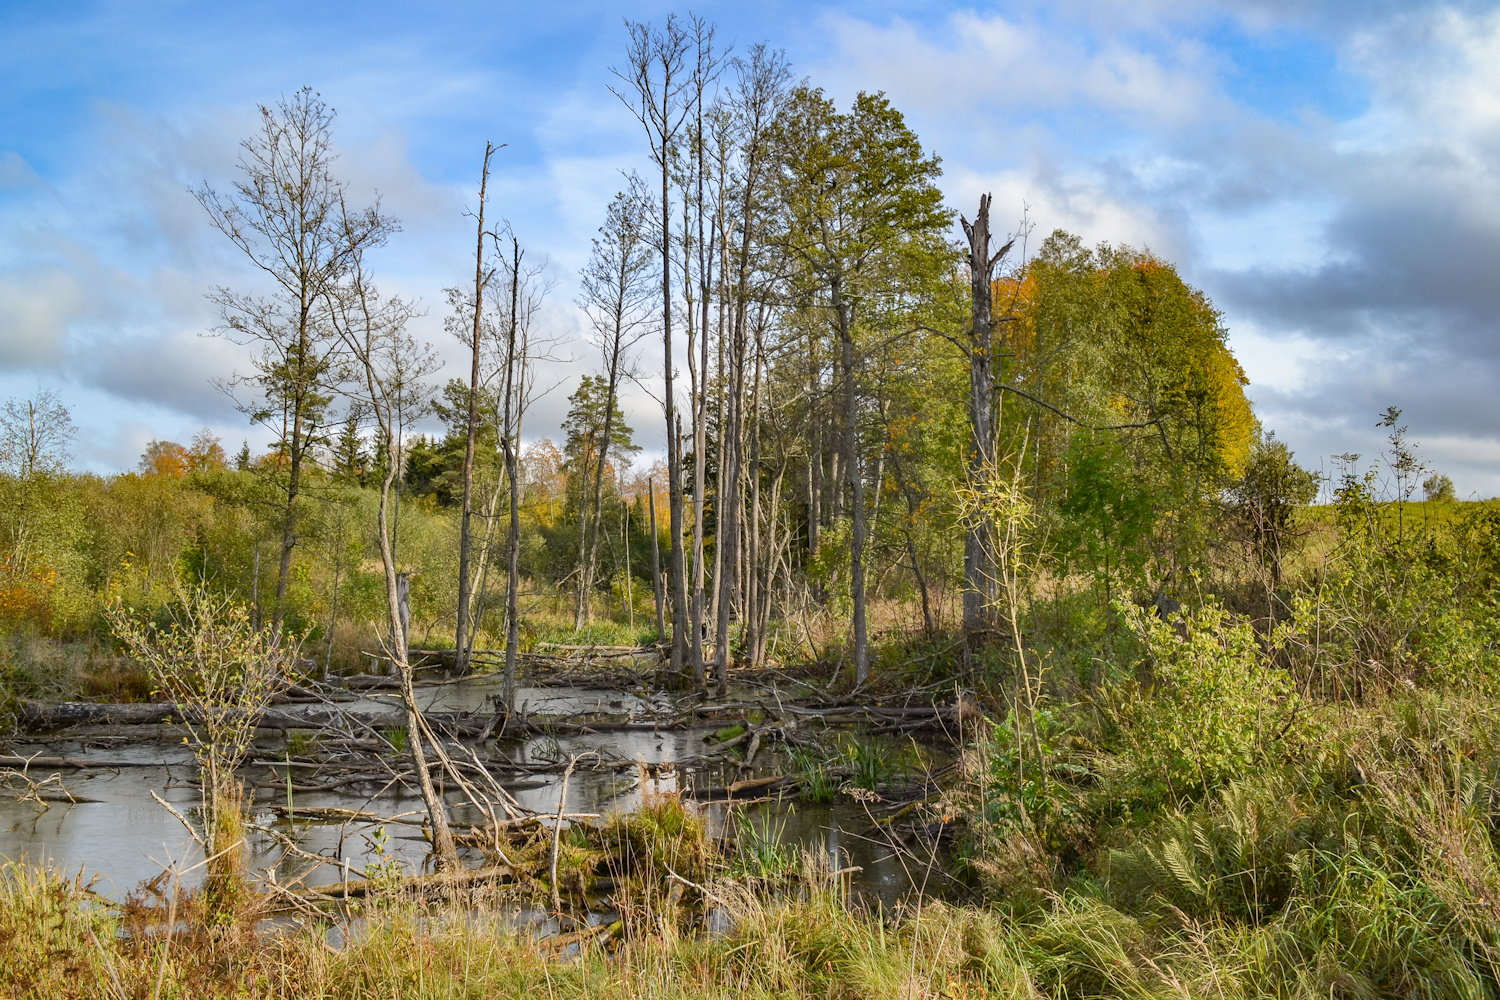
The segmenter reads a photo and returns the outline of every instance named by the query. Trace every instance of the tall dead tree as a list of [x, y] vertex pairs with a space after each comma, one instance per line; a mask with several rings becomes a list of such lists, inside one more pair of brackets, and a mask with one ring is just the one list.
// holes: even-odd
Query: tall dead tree
[[466, 438], [462, 475], [462, 488], [455, 649], [455, 672], [461, 675], [469, 669], [471, 593], [472, 583], [470, 560], [472, 547], [473, 473], [479, 421], [479, 401], [481, 386], [482, 326], [485, 287], [490, 279], [485, 266], [486, 231], [484, 222], [489, 165], [496, 147], [487, 141], [482, 167], [476, 222], [476, 245], [472, 327], [470, 332], [471, 366], [466, 418]]
[[503, 354], [502, 371], [500, 444], [508, 490], [506, 629], [506, 648], [502, 698], [508, 711], [515, 710], [516, 666], [519, 647], [519, 565], [521, 544], [520, 527], [520, 441], [524, 417], [530, 401], [532, 352], [531, 321], [540, 304], [532, 283], [538, 272], [523, 270], [524, 253], [516, 236], [510, 233], [507, 272], [509, 306], [504, 322], [506, 343]]
[[[222, 384], [244, 413], [273, 434], [285, 471], [277, 483], [284, 498], [280, 515], [281, 546], [272, 627], [280, 629], [298, 534], [304, 469], [319, 441], [318, 429], [331, 398], [329, 384], [339, 339], [326, 310], [330, 295], [337, 293], [358, 254], [383, 243], [399, 227], [395, 220], [382, 214], [377, 203], [359, 211], [348, 208], [345, 185], [333, 175], [332, 126], [334, 113], [311, 88], [305, 87], [273, 106], [262, 106], [260, 131], [241, 143], [240, 178], [226, 196], [203, 182], [193, 192], [213, 223], [274, 285], [268, 297], [218, 287], [211, 297], [220, 309], [222, 335], [258, 350], [251, 362], [255, 374]], [[255, 387], [255, 399], [239, 399], [236, 388], [247, 383]]]
[[[690, 653], [695, 681], [702, 684], [706, 678], [703, 645], [706, 571], [705, 552], [709, 378], [709, 321], [712, 296], [715, 241], [711, 238], [710, 207], [706, 202], [707, 140], [705, 129], [709, 91], [719, 75], [721, 58], [714, 52], [714, 28], [709, 22], [690, 14], [687, 32], [695, 55], [684, 100], [691, 112], [688, 119], [686, 163], [682, 164], [684, 225], [682, 237], [684, 284], [688, 321], [688, 356], [691, 386], [693, 439], [693, 483], [692, 568], [690, 602]], [[696, 325], [698, 354], [695, 363], [693, 339]]]
[[656, 207], [659, 224], [656, 234], [661, 261], [661, 327], [664, 356], [664, 386], [663, 403], [667, 442], [670, 551], [668, 576], [672, 621], [670, 666], [674, 675], [681, 676], [687, 655], [689, 623], [684, 544], [684, 508], [679, 416], [676, 409], [674, 378], [672, 267], [672, 209], [671, 186], [676, 147], [681, 140], [690, 107], [687, 97], [691, 76], [684, 68], [690, 38], [676, 17], [669, 15], [660, 31], [644, 23], [629, 22], [628, 68], [614, 71], [625, 85], [613, 91], [644, 127], [652, 160], [660, 172], [660, 199]]
[[334, 328], [353, 365], [342, 381], [346, 393], [375, 417], [386, 454], [377, 510], [377, 537], [385, 580], [388, 623], [386, 652], [397, 672], [407, 716], [407, 742], [413, 769], [428, 814], [436, 863], [441, 870], [461, 866], [441, 794], [434, 787], [425, 748], [430, 745], [444, 766], [450, 765], [439, 739], [427, 727], [415, 698], [409, 654], [405, 573], [399, 572], [392, 540], [391, 512], [393, 487], [401, 465], [395, 422], [400, 387], [418, 383], [440, 366], [428, 345], [415, 341], [405, 329], [414, 312], [409, 304], [397, 298], [382, 299], [365, 277], [357, 256], [352, 263], [352, 280], [327, 297]]

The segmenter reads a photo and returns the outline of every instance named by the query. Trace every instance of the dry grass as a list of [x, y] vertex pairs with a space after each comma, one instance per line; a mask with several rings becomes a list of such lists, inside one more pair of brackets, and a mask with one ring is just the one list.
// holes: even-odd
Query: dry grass
[[299, 925], [247, 937], [212, 936], [194, 930], [190, 913], [172, 936], [159, 925], [131, 921], [92, 899], [84, 888], [55, 872], [10, 866], [0, 880], [0, 998], [35, 998], [357, 998], [635, 998], [847, 998], [1008, 997], [1033, 995], [1021, 965], [1002, 956], [1004, 932], [982, 914], [934, 905], [895, 921], [883, 921], [848, 905], [844, 877], [809, 857], [795, 886], [770, 900], [729, 882], [707, 885], [720, 931], [690, 934], [667, 922], [624, 941], [606, 934], [579, 950], [537, 941], [504, 911], [470, 909], [462, 900], [438, 904], [376, 903], [355, 922], [338, 928], [343, 947], [330, 946], [328, 928]]

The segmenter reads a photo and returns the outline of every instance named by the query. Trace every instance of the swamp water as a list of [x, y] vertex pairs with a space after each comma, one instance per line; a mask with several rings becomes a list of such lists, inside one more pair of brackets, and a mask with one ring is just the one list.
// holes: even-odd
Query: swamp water
[[[0, 858], [84, 871], [84, 878], [99, 877], [94, 890], [117, 901], [173, 865], [188, 886], [200, 878], [202, 853], [177, 820], [152, 798], [152, 791], [186, 815], [197, 806], [196, 766], [180, 735], [162, 737], [158, 727], [143, 727], [141, 736], [84, 728], [51, 738], [37, 737], [12, 744], [11, 754], [59, 756], [100, 761], [97, 767], [59, 772], [71, 804], [55, 782], [45, 787], [45, 804], [0, 793]], [[647, 781], [650, 793], [721, 787], [738, 780], [795, 772], [795, 764], [778, 748], [762, 749], [752, 770], [737, 767], [737, 758], [702, 759], [714, 745], [704, 739], [729, 723], [721, 720], [657, 732], [645, 728], [500, 741], [492, 755], [495, 777], [524, 809], [555, 815], [562, 783], [560, 768], [571, 756], [588, 754], [568, 781], [564, 813], [601, 815], [636, 809], [643, 798], [637, 765], [680, 764]], [[299, 738], [276, 736], [258, 738], [243, 777], [257, 784], [251, 800], [251, 823], [290, 838], [301, 851], [333, 860], [305, 875], [308, 886], [358, 880], [368, 866], [395, 862], [410, 872], [420, 872], [428, 849], [420, 827], [425, 811], [414, 791], [382, 782], [353, 784], [329, 791], [293, 791], [287, 819], [286, 766], [273, 766]], [[891, 907], [912, 894], [941, 895], [946, 878], [940, 866], [924, 865], [910, 854], [896, 849], [859, 803], [838, 795], [831, 804], [781, 800], [742, 805], [710, 800], [699, 805], [711, 836], [743, 836], [826, 853], [832, 868], [858, 867], [852, 887], [868, 904]], [[670, 697], [582, 687], [521, 687], [517, 699], [529, 716], [562, 720], [605, 716], [645, 723], [675, 714]], [[417, 688], [424, 710], [488, 713], [499, 684], [484, 677]], [[302, 878], [315, 863], [288, 852], [272, 835], [252, 829], [248, 834], [251, 871], [285, 884]], [[456, 833], [485, 822], [483, 815], [451, 788], [447, 794]], [[296, 812], [334, 809], [378, 814], [389, 822], [304, 820]], [[400, 704], [396, 695], [366, 694], [342, 707], [393, 710]], [[36, 767], [29, 778], [39, 782], [53, 771]], [[315, 780], [302, 777], [294, 766], [293, 782]], [[523, 770], [505, 771], [502, 760]]]

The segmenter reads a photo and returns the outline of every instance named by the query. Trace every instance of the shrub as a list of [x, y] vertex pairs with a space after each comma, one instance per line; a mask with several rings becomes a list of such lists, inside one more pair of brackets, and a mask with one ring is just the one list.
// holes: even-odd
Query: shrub
[[1145, 686], [1133, 689], [1120, 707], [1119, 731], [1127, 743], [1126, 765], [1142, 780], [1164, 782], [1175, 795], [1191, 789], [1210, 790], [1251, 769], [1268, 746], [1294, 723], [1301, 704], [1289, 674], [1269, 661], [1268, 653], [1281, 649], [1293, 627], [1280, 625], [1265, 643], [1247, 621], [1234, 621], [1224, 609], [1211, 605], [1168, 622], [1143, 609], [1129, 606], [1123, 612], [1147, 647], [1150, 678]]

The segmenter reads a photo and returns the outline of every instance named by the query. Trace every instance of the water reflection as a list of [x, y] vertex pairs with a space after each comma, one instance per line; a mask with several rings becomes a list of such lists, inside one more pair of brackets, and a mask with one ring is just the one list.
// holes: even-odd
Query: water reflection
[[[191, 755], [184, 745], [161, 741], [99, 741], [80, 736], [46, 745], [46, 753], [140, 766], [61, 772], [70, 792], [96, 801], [73, 804], [53, 802], [43, 811], [36, 803], [0, 798], [0, 857], [54, 865], [100, 877], [96, 890], [118, 900], [172, 863], [184, 871], [201, 861], [201, 851], [177, 820], [150, 797], [153, 790], [186, 815], [198, 803]], [[555, 814], [561, 776], [554, 768], [574, 755], [595, 754], [569, 780], [565, 813], [601, 815], [638, 808], [643, 793], [721, 786], [748, 776], [732, 761], [703, 761], [705, 737], [723, 723], [671, 730], [644, 729], [537, 737], [504, 746], [502, 754], [517, 770], [496, 766], [494, 774], [524, 808]], [[334, 861], [308, 873], [315, 863], [289, 853], [266, 833], [250, 832], [251, 865], [259, 873], [271, 869], [279, 881], [326, 885], [357, 876], [369, 866], [394, 861], [416, 872], [427, 858], [420, 798], [398, 785], [375, 796], [380, 784], [294, 794], [291, 822], [270, 809], [287, 801], [280, 788], [257, 788], [252, 799], [252, 822], [291, 838], [301, 851]], [[853, 890], [871, 904], [891, 907], [915, 891], [940, 895], [930, 851], [906, 848], [879, 827], [859, 804], [842, 799], [828, 805], [777, 800], [745, 806], [710, 801], [701, 807], [713, 837], [732, 837], [736, 832], [735, 810], [777, 833], [786, 844], [824, 854], [831, 870], [854, 868]], [[667, 717], [672, 706], [664, 697], [582, 688], [523, 688], [520, 699], [533, 715], [571, 716], [597, 714], [643, 719]], [[487, 711], [499, 685], [483, 680], [421, 689], [424, 707], [437, 711]], [[295, 811], [321, 808], [368, 811], [397, 820], [386, 824], [297, 820]], [[457, 827], [481, 824], [484, 817], [449, 791]], [[279, 737], [257, 741], [259, 755], [272, 761], [285, 755], [285, 741]], [[635, 763], [681, 765], [643, 783]], [[789, 762], [767, 751], [755, 773], [779, 773]], [[356, 704], [390, 705], [392, 699], [369, 694]], [[272, 774], [262, 766], [247, 776], [265, 782]], [[536, 766], [553, 766], [549, 773], [524, 773]]]

